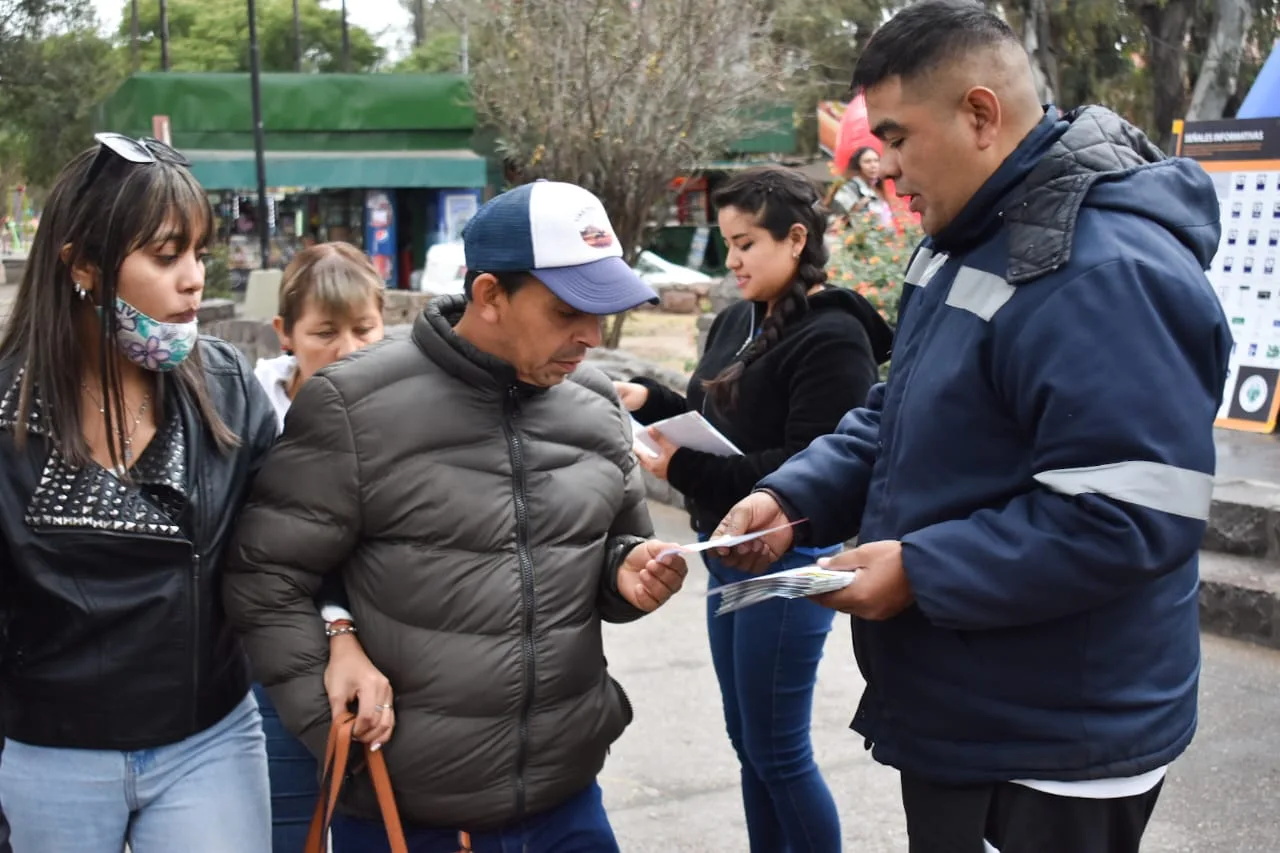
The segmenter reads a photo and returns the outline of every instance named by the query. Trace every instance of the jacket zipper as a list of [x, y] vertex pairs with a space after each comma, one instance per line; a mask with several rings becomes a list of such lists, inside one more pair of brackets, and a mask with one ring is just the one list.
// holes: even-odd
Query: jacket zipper
[[192, 731], [196, 729], [200, 704], [200, 685], [201, 655], [200, 638], [203, 620], [199, 606], [200, 602], [201, 568], [199, 554], [194, 552], [193, 547], [192, 602], [192, 673], [190, 718]]
[[521, 579], [522, 603], [522, 651], [525, 675], [525, 688], [520, 711], [518, 734], [519, 741], [516, 765], [516, 816], [523, 816], [526, 803], [525, 771], [527, 763], [528, 741], [528, 724], [536, 681], [536, 661], [533, 632], [534, 628], [535, 598], [533, 579], [533, 565], [528, 545], [528, 510], [522, 445], [514, 423], [521, 416], [517, 389], [513, 387], [508, 390], [507, 416], [503, 422], [512, 464], [513, 492], [517, 521], [517, 548]]
[[[913, 353], [909, 371], [903, 379], [901, 392], [898, 397], [895, 415], [891, 429], [887, 436], [888, 440], [879, 449], [881, 454], [891, 452], [896, 446], [901, 429], [901, 413], [905, 408], [905, 403], [913, 380], [922, 360], [920, 356], [928, 341], [921, 340], [917, 331], [917, 344]], [[885, 503], [890, 505], [894, 491], [895, 479], [892, 475], [892, 466], [887, 466], [886, 473]], [[929, 312], [925, 315], [917, 318], [917, 328], [921, 328], [919, 323], [932, 321], [938, 309], [938, 305], [929, 306]], [[922, 293], [916, 293], [911, 297], [916, 303], [917, 313], [922, 307], [919, 302]], [[931, 280], [941, 272], [941, 266]]]
[[[756, 310], [753, 306], [751, 322], [749, 326], [748, 335], [734, 355], [730, 360], [730, 364], [737, 360], [754, 340], [757, 336], [756, 323]], [[709, 395], [704, 392], [699, 412], [705, 417], [709, 417], [708, 406]], [[686, 504], [689, 500], [686, 496]]]

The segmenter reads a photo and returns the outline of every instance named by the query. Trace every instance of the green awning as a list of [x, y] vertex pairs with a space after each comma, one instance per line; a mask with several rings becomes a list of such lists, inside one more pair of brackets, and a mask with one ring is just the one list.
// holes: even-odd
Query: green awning
[[[269, 151], [265, 154], [267, 187], [303, 187], [311, 189], [416, 188], [483, 188], [486, 184], [486, 165], [483, 158], [469, 150], [417, 150], [413, 151], [353, 151], [349, 152]], [[254, 190], [257, 185], [254, 151], [186, 150], [182, 153], [191, 161], [193, 173], [207, 190]]]

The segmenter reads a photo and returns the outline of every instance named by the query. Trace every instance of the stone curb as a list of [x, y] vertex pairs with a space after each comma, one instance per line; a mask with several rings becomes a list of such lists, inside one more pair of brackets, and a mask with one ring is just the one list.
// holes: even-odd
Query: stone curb
[[1220, 635], [1248, 641], [1274, 648], [1280, 648], [1280, 569], [1274, 562], [1208, 551], [1201, 551], [1201, 586], [1199, 594], [1200, 622], [1202, 629]]
[[1204, 549], [1231, 554], [1280, 561], [1280, 485], [1249, 480], [1219, 480], [1215, 487], [1208, 527], [1203, 545]]

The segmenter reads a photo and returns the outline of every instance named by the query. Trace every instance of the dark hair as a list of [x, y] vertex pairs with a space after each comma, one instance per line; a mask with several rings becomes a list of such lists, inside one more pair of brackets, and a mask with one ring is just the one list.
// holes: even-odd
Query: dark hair
[[854, 92], [874, 86], [894, 76], [908, 81], [927, 73], [948, 62], [977, 50], [1007, 43], [1021, 47], [1021, 43], [1007, 23], [980, 3], [969, 0], [921, 0], [904, 8], [874, 33], [858, 58], [850, 87]]
[[[23, 368], [14, 443], [22, 448], [27, 436], [26, 424], [38, 392], [51, 436], [72, 466], [89, 464], [92, 454], [83, 434], [81, 411], [82, 366], [97, 361], [102, 379], [99, 390], [113, 467], [120, 467], [125, 444], [117, 425], [126, 423], [116, 338], [119, 326], [115, 310], [120, 269], [126, 258], [171, 229], [181, 251], [206, 246], [213, 236], [214, 215], [204, 190], [185, 167], [162, 158], [150, 163], [136, 163], [106, 152], [99, 171], [90, 173], [100, 148], [94, 147], [77, 156], [61, 171], [47, 200], [13, 308], [9, 326], [0, 344], [0, 360]], [[178, 388], [192, 398], [221, 451], [237, 445], [239, 440], [218, 415], [210, 399], [198, 347], [169, 375]], [[91, 300], [78, 298], [72, 270], [83, 263], [94, 266], [100, 275]], [[100, 335], [97, 352], [87, 351], [79, 326], [96, 305], [102, 306], [98, 321]], [[167, 378], [160, 378], [154, 410], [162, 412]]]
[[806, 241], [801, 251], [795, 277], [762, 325], [760, 333], [741, 356], [704, 385], [714, 404], [724, 412], [736, 409], [739, 381], [747, 367], [766, 353], [781, 339], [788, 327], [808, 313], [808, 290], [827, 281], [826, 265], [829, 255], [824, 239], [827, 222], [827, 212], [816, 187], [795, 169], [771, 165], [745, 170], [714, 191], [712, 201], [717, 209], [732, 207], [756, 217], [758, 224], [776, 240], [783, 240], [797, 223], [807, 229]]
[[878, 154], [873, 146], [864, 146], [857, 149], [849, 160], [849, 169], [861, 176], [861, 161], [867, 152], [874, 152]]
[[[526, 271], [496, 271], [487, 273], [496, 278], [500, 287], [505, 291], [508, 296], [513, 295], [528, 282], [531, 274]], [[484, 270], [468, 270], [464, 277], [464, 293], [467, 301], [473, 301], [473, 286], [476, 279], [481, 275], [486, 274]]]

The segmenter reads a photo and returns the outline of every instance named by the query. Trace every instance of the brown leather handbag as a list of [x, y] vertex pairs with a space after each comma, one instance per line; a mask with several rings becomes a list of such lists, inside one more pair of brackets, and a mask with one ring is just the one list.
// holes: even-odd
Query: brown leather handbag
[[[334, 721], [328, 736], [324, 774], [321, 783], [321, 793], [312, 819], [304, 853], [326, 853], [329, 828], [346, 773], [352, 744], [357, 742], [352, 737], [356, 716], [349, 713]], [[373, 783], [392, 853], [408, 853], [407, 843], [397, 809], [385, 760], [381, 751], [369, 751], [366, 747], [365, 752], [367, 766]], [[459, 831], [459, 853], [472, 853], [470, 835]]]

